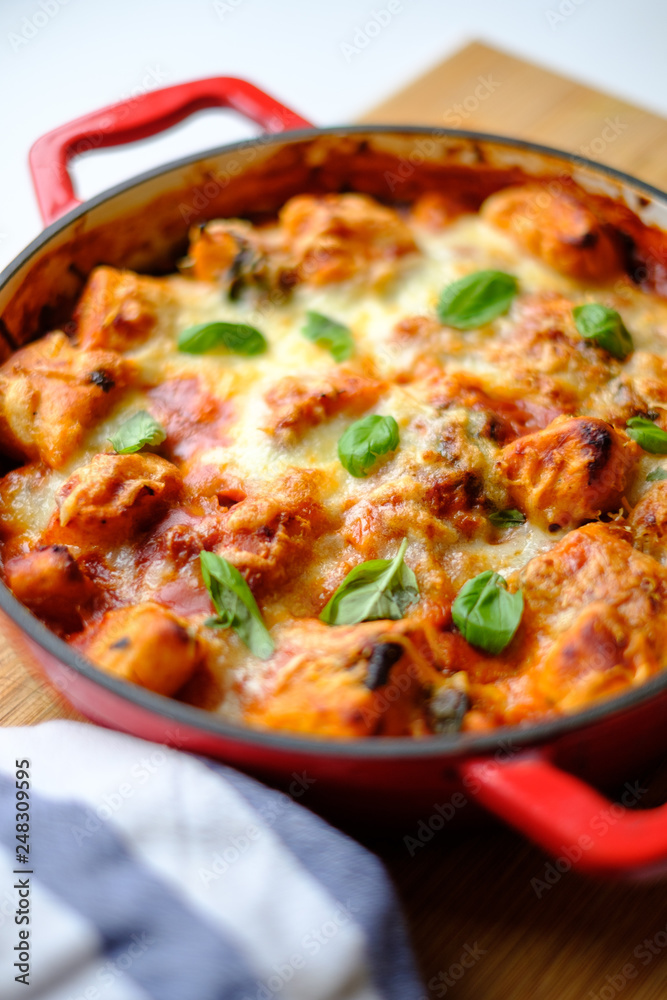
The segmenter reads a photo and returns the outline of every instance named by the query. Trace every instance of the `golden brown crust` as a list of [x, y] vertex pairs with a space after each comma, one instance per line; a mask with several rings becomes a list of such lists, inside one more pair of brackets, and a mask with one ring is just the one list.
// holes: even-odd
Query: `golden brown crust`
[[498, 470], [506, 478], [510, 496], [527, 516], [546, 527], [568, 528], [599, 517], [601, 513], [618, 509], [640, 452], [639, 448], [625, 433], [598, 419], [579, 417], [559, 417], [543, 430], [520, 438], [504, 448], [498, 460]]
[[[78, 347], [57, 332], [18, 353], [0, 369], [0, 425], [7, 453], [31, 460], [0, 481], [0, 538], [5, 577], [28, 606], [111, 673], [262, 727], [349, 738], [382, 735], [422, 736], [450, 725], [478, 730], [571, 710], [632, 685], [661, 669], [667, 614], [663, 543], [667, 490], [644, 487], [648, 461], [624, 430], [629, 416], [648, 415], [667, 430], [667, 367], [661, 346], [667, 324], [665, 307], [616, 283], [620, 241], [603, 202], [568, 185], [553, 189], [541, 182], [502, 192], [487, 202], [483, 213], [493, 225], [471, 214], [497, 182], [480, 183], [473, 198], [456, 186], [427, 193], [411, 208], [390, 209], [359, 194], [302, 194], [287, 202], [277, 221], [221, 219], [193, 229], [182, 276], [154, 279], [107, 267], [94, 269], [77, 309]], [[316, 618], [350, 571], [366, 560], [392, 559], [406, 539], [405, 564], [416, 577], [420, 593], [400, 619], [330, 627]], [[491, 568], [524, 593], [525, 611], [513, 641], [497, 656], [469, 644], [453, 623], [452, 603], [464, 582]], [[247, 650], [241, 632], [205, 624], [214, 608], [201, 578], [202, 549], [228, 561], [246, 580], [277, 648], [265, 663]], [[517, 273], [518, 293], [505, 313], [475, 329], [442, 325], [437, 303], [444, 284], [483, 267]], [[375, 458], [367, 477], [355, 479], [338, 458], [339, 439], [352, 422], [368, 414], [396, 416], [400, 444]], [[249, 357], [223, 344], [206, 357], [179, 352], [176, 338], [184, 327], [213, 320], [257, 325], [267, 340], [266, 351]], [[579, 335], [572, 308], [590, 300], [618, 308], [635, 340], [635, 350], [623, 361]], [[108, 439], [139, 408], [148, 410], [167, 434], [155, 453], [111, 454]], [[309, 308], [349, 326], [355, 349], [342, 365], [302, 334]], [[514, 234], [515, 245], [492, 227]]]
[[81, 628], [81, 608], [92, 600], [94, 587], [68, 548], [62, 545], [41, 546], [32, 552], [9, 559], [5, 564], [4, 570], [7, 581], [15, 596], [27, 606], [33, 613], [66, 631], [75, 631]]
[[[296, 629], [284, 631], [280, 657], [271, 680], [261, 695], [248, 698], [244, 707], [244, 719], [248, 723], [266, 728], [346, 738], [379, 735], [393, 736], [420, 735], [428, 731], [423, 684], [400, 643], [402, 629], [400, 623], [374, 622], [331, 629], [317, 621], [302, 620]], [[376, 665], [386, 650], [385, 669], [373, 669], [372, 660]]]
[[628, 524], [633, 533], [636, 547], [664, 563], [667, 556], [667, 482], [656, 482], [647, 492], [638, 504], [634, 507], [628, 520]]
[[376, 403], [386, 384], [375, 378], [342, 368], [325, 377], [309, 378], [287, 376], [272, 387], [266, 395], [266, 401], [271, 415], [265, 429], [278, 437], [285, 443], [293, 443], [307, 431], [336, 415], [343, 413], [359, 417]]
[[545, 185], [534, 184], [509, 188], [491, 196], [482, 207], [482, 214], [491, 223], [505, 231], [521, 246], [559, 272], [581, 280], [605, 281], [622, 272], [623, 259], [619, 241], [608, 226], [597, 217], [593, 210], [568, 191], [560, 189], [551, 190]]
[[[191, 228], [188, 255], [181, 267], [184, 272], [199, 280], [219, 283], [229, 288], [242, 283], [251, 284], [277, 280], [275, 253], [268, 257], [267, 252], [271, 249], [263, 232], [246, 221], [237, 219], [211, 221], [203, 226]], [[268, 271], [273, 264], [273, 275]]]
[[106, 350], [76, 351], [63, 333], [55, 332], [16, 352], [0, 369], [0, 438], [4, 453], [30, 459], [38, 458], [51, 467], [58, 468], [74, 453], [81, 443], [84, 433], [109, 411], [132, 376], [131, 365], [114, 352]]
[[77, 640], [77, 644], [95, 664], [108, 673], [164, 695], [174, 695], [192, 676], [202, 655], [199, 643], [187, 626], [187, 622], [155, 603], [148, 602], [107, 612], [99, 624], [93, 626]]
[[568, 698], [572, 703], [602, 694], [605, 682], [621, 687], [630, 680], [643, 680], [660, 667], [667, 631], [667, 571], [653, 559], [632, 547], [630, 532], [600, 524], [591, 524], [569, 534], [548, 553], [529, 562], [522, 576], [522, 585], [528, 610], [526, 624], [540, 642], [543, 652], [531, 669], [538, 687], [553, 703]]
[[363, 194], [318, 195], [302, 195], [291, 199], [280, 212], [286, 247], [294, 266], [296, 280], [317, 286], [338, 282], [359, 276], [371, 284], [377, 284], [393, 274], [400, 259], [418, 251], [411, 229], [394, 210], [383, 206]]
[[121, 270], [101, 265], [93, 270], [87, 282], [74, 314], [77, 330], [78, 343], [84, 350], [105, 349], [121, 352], [140, 345], [148, 338], [158, 322], [158, 314], [164, 315], [171, 302], [168, 284], [162, 280], [138, 275], [131, 271]]
[[220, 519], [220, 538], [214, 550], [242, 572], [253, 590], [279, 587], [283, 581], [298, 572], [298, 566], [307, 563], [314, 539], [324, 530], [332, 526], [320, 500], [322, 489], [322, 477], [315, 472], [295, 470], [269, 493], [250, 496], [234, 504]]
[[181, 475], [173, 464], [158, 456], [146, 453], [138, 454], [98, 454], [86, 465], [77, 470], [64, 484], [57, 495], [58, 513], [54, 533], [77, 540], [82, 545], [86, 539], [91, 541], [121, 535], [128, 538], [144, 527], [176, 499], [181, 488]]

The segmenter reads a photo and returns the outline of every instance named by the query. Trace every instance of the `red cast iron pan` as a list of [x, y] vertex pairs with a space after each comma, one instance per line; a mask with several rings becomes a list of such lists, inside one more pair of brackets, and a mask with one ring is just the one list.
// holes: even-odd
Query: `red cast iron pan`
[[[667, 195], [626, 175], [575, 156], [517, 140], [427, 127], [361, 127], [318, 129], [248, 83], [230, 78], [216, 78], [162, 89], [85, 116], [42, 137], [31, 150], [31, 169], [46, 229], [0, 276], [0, 345], [6, 357], [24, 340], [48, 329], [67, 316], [89, 270], [99, 262], [156, 272], [169, 270], [182, 247], [190, 221], [217, 216], [274, 210], [288, 197], [303, 190], [357, 189], [408, 200], [419, 185], [434, 184], [440, 168], [468, 170], [478, 164], [507, 178], [529, 175], [573, 176], [586, 188], [619, 196], [644, 219], [667, 230]], [[302, 801], [341, 821], [362, 816], [414, 833], [420, 820], [430, 829], [479, 817], [481, 805], [525, 833], [562, 861], [590, 872], [623, 875], [653, 874], [667, 870], [667, 805], [649, 810], [631, 810], [642, 791], [627, 791], [625, 805], [613, 804], [587, 783], [613, 788], [638, 774], [667, 750], [667, 671], [642, 686], [570, 716], [481, 735], [435, 736], [420, 740], [386, 738], [342, 742], [243, 729], [213, 714], [124, 683], [98, 670], [42, 624], [0, 584], [1, 623], [28, 663], [37, 666], [76, 708], [96, 722], [149, 739], [216, 757], [297, 793], [307, 785]], [[152, 170], [81, 204], [75, 196], [67, 169], [70, 158], [87, 150], [138, 140], [168, 128], [194, 112], [212, 106], [235, 108], [268, 132], [257, 140], [229, 145]]]

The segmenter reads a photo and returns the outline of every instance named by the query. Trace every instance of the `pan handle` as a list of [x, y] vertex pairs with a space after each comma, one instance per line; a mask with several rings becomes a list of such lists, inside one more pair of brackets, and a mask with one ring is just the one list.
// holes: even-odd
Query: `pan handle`
[[248, 82], [232, 77], [213, 77], [152, 91], [80, 117], [55, 129], [38, 139], [31, 148], [29, 160], [39, 208], [46, 225], [82, 203], [76, 197], [68, 170], [69, 160], [89, 150], [132, 142], [153, 135], [171, 127], [197, 111], [211, 107], [232, 108], [258, 124], [267, 132], [278, 133], [290, 129], [314, 127], [309, 122]]
[[619, 803], [613, 803], [580, 779], [554, 765], [544, 754], [537, 752], [513, 757], [503, 760], [476, 759], [463, 762], [459, 767], [464, 785], [484, 806], [535, 841], [555, 858], [552, 868], [560, 874], [572, 867], [589, 874], [644, 877], [667, 871], [667, 804], [652, 809], [638, 810], [627, 808], [637, 803], [646, 789], [628, 783]]

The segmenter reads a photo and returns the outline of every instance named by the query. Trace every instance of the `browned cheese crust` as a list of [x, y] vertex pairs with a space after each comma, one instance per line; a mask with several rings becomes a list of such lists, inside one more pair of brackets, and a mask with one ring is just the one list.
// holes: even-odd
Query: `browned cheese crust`
[[[130, 683], [207, 708], [246, 725], [332, 737], [413, 736], [522, 724], [572, 711], [643, 682], [664, 668], [667, 631], [667, 489], [660, 455], [643, 448], [627, 422], [638, 415], [667, 432], [667, 302], [632, 271], [633, 256], [665, 245], [627, 209], [560, 179], [514, 183], [485, 197], [483, 181], [468, 187], [460, 180], [422, 192], [412, 205], [395, 207], [363, 194], [298, 194], [271, 219], [225, 218], [194, 226], [178, 274], [157, 278], [103, 265], [93, 268], [65, 333], [57, 329], [19, 350], [0, 367], [0, 445], [6, 463], [0, 485], [0, 548], [4, 581], [32, 612], [105, 671]], [[366, 561], [394, 558], [402, 541], [419, 593], [398, 616], [329, 625], [318, 616], [348, 573]], [[521, 589], [525, 608], [514, 638], [495, 656], [467, 640], [453, 622], [452, 603], [465, 582], [489, 568], [503, 575], [511, 593]], [[202, 579], [200, 552], [218, 555], [246, 582], [276, 649], [263, 660], [252, 652], [242, 626], [221, 620]], [[484, 269], [516, 277], [517, 293], [501, 314], [464, 329], [438, 311], [439, 296], [450, 283]], [[340, 461], [339, 440], [356, 420], [393, 416], [399, 445], [372, 455], [364, 474], [354, 477]], [[598, 340], [582, 338], [573, 309], [596, 302], [618, 312], [634, 341], [625, 358], [612, 355]], [[129, 419], [141, 410], [160, 424], [162, 440], [124, 452], [117, 443]], [[213, 323], [229, 325], [201, 354], [178, 348], [184, 330]], [[261, 331], [267, 347], [246, 353], [225, 336], [245, 337], [248, 327]], [[340, 354], [331, 344], [344, 328]]]

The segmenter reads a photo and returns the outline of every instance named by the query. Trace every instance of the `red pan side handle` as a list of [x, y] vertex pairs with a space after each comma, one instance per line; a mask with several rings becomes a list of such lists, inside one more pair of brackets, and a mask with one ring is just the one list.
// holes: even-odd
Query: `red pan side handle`
[[500, 762], [483, 759], [466, 761], [459, 766], [464, 784], [481, 804], [536, 842], [555, 858], [557, 871], [565, 871], [572, 867], [591, 874], [625, 876], [648, 876], [667, 871], [667, 805], [645, 810], [635, 810], [626, 807], [637, 803], [642, 791], [629, 784], [621, 798], [628, 806], [611, 802], [580, 779], [560, 769], [539, 754], [526, 754]]
[[104, 108], [69, 122], [44, 135], [34, 143], [30, 152], [30, 167], [40, 211], [46, 225], [82, 203], [76, 197], [68, 170], [69, 161], [75, 156], [92, 149], [124, 144], [150, 136], [169, 128], [197, 111], [211, 107], [232, 108], [258, 124], [267, 132], [277, 133], [290, 129], [314, 127], [309, 122], [248, 82], [230, 77], [216, 77], [190, 82], [153, 91]]

